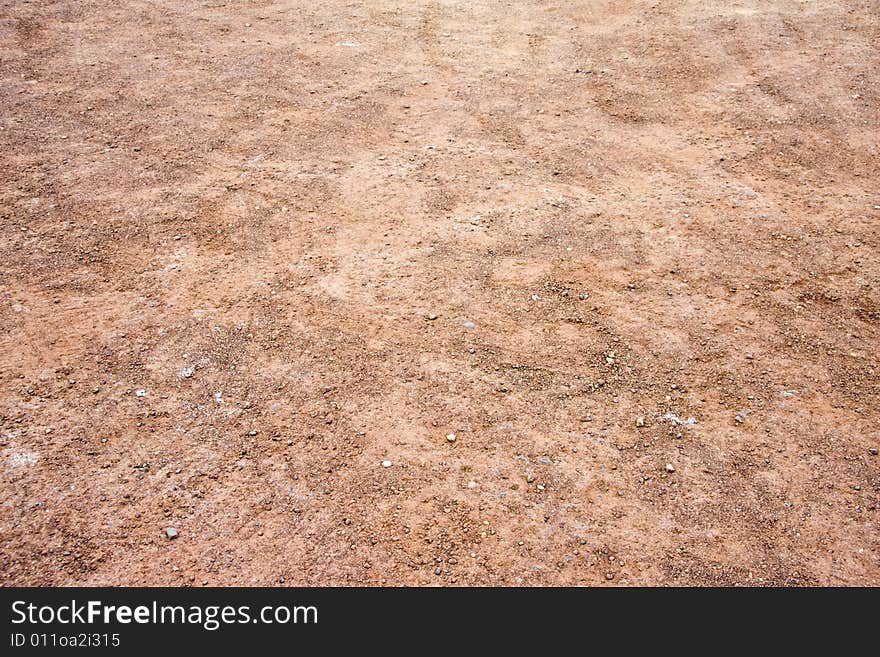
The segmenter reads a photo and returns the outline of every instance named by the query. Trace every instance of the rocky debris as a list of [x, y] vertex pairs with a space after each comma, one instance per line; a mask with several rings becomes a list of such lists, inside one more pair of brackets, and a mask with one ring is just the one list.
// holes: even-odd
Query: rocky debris
[[438, 319], [438, 315], [435, 313], [429, 313], [424, 317], [429, 321], [434, 321]]
[[145, 397], [147, 393], [145, 389], [138, 389], [134, 391], [135, 396], [139, 398], [141, 398]]
[[456, 442], [457, 437], [455, 433], [448, 433], [446, 437], [447, 442], [452, 443]]
[[165, 533], [168, 539], [171, 540], [178, 538], [179, 534], [177, 529], [169, 526], [165, 529]]
[[673, 424], [686, 427], [694, 427], [697, 423], [696, 418], [690, 417], [686, 420], [681, 419], [680, 417], [675, 414], [671, 412], [668, 412], [662, 416], [663, 419], [670, 420]]
[[635, 423], [637, 427], [641, 428], [645, 426], [645, 417], [643, 416], [638, 416]]
[[671, 463], [667, 463], [665, 466], [665, 471], [668, 473], [673, 473], [675, 472], [675, 468]]
[[178, 371], [177, 375], [179, 379], [189, 379], [194, 375], [195, 371], [195, 366], [185, 366]]
[[868, 449], [869, 453], [875, 456], [878, 455], [878, 448], [873, 447]]
[[6, 465], [11, 469], [15, 469], [36, 464], [39, 459], [39, 455], [37, 452], [23, 451], [19, 451], [8, 455], [6, 459]]
[[741, 424], [744, 422], [749, 413], [749, 410], [741, 410], [735, 415], [734, 419], [736, 423]]
[[392, 461], [388, 460], [383, 460], [380, 465], [384, 468], [389, 468], [393, 465]]
[[540, 463], [544, 465], [550, 465], [552, 464], [552, 460], [548, 457], [544, 456], [539, 459], [539, 463]]

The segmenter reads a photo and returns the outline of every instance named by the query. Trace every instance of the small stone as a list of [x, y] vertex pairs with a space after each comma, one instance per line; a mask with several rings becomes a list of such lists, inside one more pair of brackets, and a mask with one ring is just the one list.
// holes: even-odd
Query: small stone
[[873, 447], [868, 449], [869, 453], [875, 456], [878, 455], [878, 448], [875, 448]]
[[528, 484], [529, 483], [533, 483], [535, 480], [535, 479], [534, 475], [530, 474], [528, 474], [526, 478]]
[[430, 313], [426, 315], [426, 319], [430, 321], [434, 321], [434, 320], [438, 319], [438, 315], [434, 313]]
[[605, 576], [607, 581], [608, 579], [609, 581], [614, 579], [615, 575], [613, 572], [607, 572]]
[[138, 389], [136, 390], [135, 391], [135, 396], [141, 398], [146, 396], [146, 390], [142, 389]]
[[636, 420], [636, 426], [639, 427], [644, 427], [645, 425], [645, 420], [644, 416], [639, 416]]
[[447, 434], [446, 439], [449, 443], [453, 443], [455, 442], [457, 438], [455, 433], [449, 433], [451, 434]]
[[670, 473], [674, 473], [675, 469], [673, 465], [669, 463], [668, 462], [665, 466], [665, 468], [666, 472]]
[[477, 488], [478, 485], [477, 482], [473, 481], [469, 481], [467, 484], [468, 489], [473, 489]]
[[179, 534], [178, 530], [173, 527], [167, 527], [165, 530], [166, 535], [169, 540], [172, 540], [178, 538]]
[[465, 329], [471, 330], [475, 329], [475, 325], [474, 323], [470, 321], [466, 321], [463, 325]]
[[381, 464], [383, 468], [389, 468], [393, 465], [392, 461], [388, 460], [384, 460]]
[[544, 456], [539, 459], [539, 463], [540, 463], [544, 465], [550, 465], [552, 464], [552, 460], [548, 457]]
[[187, 366], [180, 369], [178, 373], [178, 378], [185, 379], [189, 379], [194, 375], [195, 371], [195, 367], [191, 366]]

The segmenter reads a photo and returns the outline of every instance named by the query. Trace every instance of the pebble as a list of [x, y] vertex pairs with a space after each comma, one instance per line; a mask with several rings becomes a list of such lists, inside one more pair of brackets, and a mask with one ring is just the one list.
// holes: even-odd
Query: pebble
[[438, 315], [434, 313], [430, 313], [426, 315], [426, 319], [430, 321], [434, 321], [434, 320], [438, 319]]
[[180, 535], [177, 529], [173, 527], [167, 527], [165, 530], [166, 535], [169, 540], [175, 539]]
[[456, 440], [456, 435], [455, 433], [451, 433], [446, 436], [447, 441], [453, 444]]
[[878, 448], [869, 448], [869, 453], [875, 456], [878, 455]]
[[138, 397], [145, 397], [146, 395], [146, 390], [142, 389], [139, 389], [135, 390], [135, 396]]
[[550, 465], [552, 464], [552, 460], [550, 458], [545, 456], [546, 457], [541, 457], [539, 460], [540, 463], [544, 465]]
[[180, 369], [178, 373], [178, 377], [182, 379], [189, 379], [194, 375], [195, 371], [195, 367], [191, 366], [187, 366]]
[[475, 329], [475, 325], [474, 323], [470, 321], [466, 321], [463, 325], [465, 329], [471, 330]]
[[473, 481], [469, 481], [466, 486], [470, 489], [474, 489], [478, 486], [477, 482]]
[[675, 469], [673, 465], [669, 463], [668, 462], [665, 466], [665, 468], [666, 472], [671, 473], [675, 472]]
[[613, 580], [615, 576], [613, 572], [607, 572], [605, 576], [606, 578], [606, 580]]
[[639, 427], [644, 427], [645, 425], [645, 420], [644, 416], [639, 416], [636, 420], [636, 426]]
[[527, 483], [531, 483], [535, 481], [535, 479], [534, 475], [530, 474], [528, 474], [526, 478], [527, 482]]
[[381, 462], [382, 467], [387, 468], [391, 467], [393, 465], [392, 461], [388, 460], [385, 460]]

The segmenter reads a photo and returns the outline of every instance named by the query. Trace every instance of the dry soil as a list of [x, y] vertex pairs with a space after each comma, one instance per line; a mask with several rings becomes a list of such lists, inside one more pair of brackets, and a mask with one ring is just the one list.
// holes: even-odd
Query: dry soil
[[873, 1], [429, 1], [3, 0], [0, 13], [0, 579], [3, 585], [356, 585], [880, 585], [878, 514], [880, 247], [880, 3]]

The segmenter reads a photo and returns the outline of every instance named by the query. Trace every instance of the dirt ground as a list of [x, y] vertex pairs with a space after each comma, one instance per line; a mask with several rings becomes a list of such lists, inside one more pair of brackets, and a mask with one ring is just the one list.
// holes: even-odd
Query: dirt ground
[[880, 585], [880, 404], [880, 237], [880, 1], [856, 1], [474, 0], [406, 1], [2, 0], [0, 22], [0, 585]]

